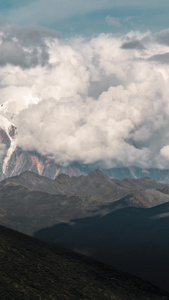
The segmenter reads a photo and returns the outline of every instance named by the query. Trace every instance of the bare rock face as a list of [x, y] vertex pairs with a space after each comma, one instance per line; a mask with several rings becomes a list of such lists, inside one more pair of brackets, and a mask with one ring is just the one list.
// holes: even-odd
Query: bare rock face
[[79, 176], [83, 174], [83, 170], [78, 169], [78, 165], [74, 164], [67, 166], [56, 164], [55, 161], [43, 156], [42, 156], [35, 152], [27, 152], [22, 150], [21, 148], [17, 147], [13, 153], [12, 154], [8, 163], [7, 170], [6, 168], [5, 178], [18, 175], [23, 172], [27, 170], [31, 171], [40, 175], [42, 175], [49, 178], [54, 179], [60, 174], [62, 173], [67, 174], [71, 176]]
[[13, 125], [11, 125], [8, 130], [9, 136], [13, 139], [16, 137], [17, 133], [17, 127]]
[[10, 141], [9, 137], [6, 132], [2, 129], [0, 129], [0, 143], [6, 145], [8, 148], [10, 145]]

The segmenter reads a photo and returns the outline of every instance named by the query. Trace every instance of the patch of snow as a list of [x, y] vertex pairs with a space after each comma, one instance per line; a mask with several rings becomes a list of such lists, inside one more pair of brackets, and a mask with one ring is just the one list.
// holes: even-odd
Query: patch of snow
[[8, 150], [5, 158], [3, 163], [2, 170], [4, 175], [6, 172], [7, 167], [11, 157], [17, 146], [17, 138], [12, 138], [9, 133], [12, 125], [13, 126], [15, 127], [15, 125], [11, 123], [8, 119], [1, 115], [0, 116], [0, 128], [4, 130], [8, 137], [10, 141], [10, 146]]
[[3, 174], [6, 174], [6, 170], [11, 157], [17, 146], [17, 140], [15, 139], [10, 138], [11, 142], [10, 146], [7, 152], [7, 154], [4, 160], [4, 162], [2, 168]]

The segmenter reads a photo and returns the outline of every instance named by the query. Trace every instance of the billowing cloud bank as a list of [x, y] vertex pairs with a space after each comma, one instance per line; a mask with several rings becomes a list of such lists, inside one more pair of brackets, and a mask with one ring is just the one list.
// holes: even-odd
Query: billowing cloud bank
[[43, 155], [47, 155], [54, 158], [58, 162], [63, 162], [67, 163], [76, 160], [86, 163], [102, 162], [106, 167], [121, 166], [131, 166], [169, 168], [169, 29], [156, 34], [133, 32], [123, 35], [102, 34], [89, 40], [79, 37], [64, 39], [59, 38], [56, 32], [41, 28], [21, 29], [7, 25], [1, 31], [0, 60], [0, 93], [1, 113], [18, 126], [18, 145], [26, 150], [34, 150]]

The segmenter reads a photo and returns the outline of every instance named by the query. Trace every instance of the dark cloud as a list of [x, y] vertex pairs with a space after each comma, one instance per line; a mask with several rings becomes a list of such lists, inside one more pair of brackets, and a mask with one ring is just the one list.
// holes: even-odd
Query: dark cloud
[[18, 42], [12, 41], [5, 41], [7, 42], [3, 42], [0, 46], [0, 65], [3, 66], [9, 64], [16, 66], [19, 66], [23, 68], [30, 68], [39, 65], [43, 66], [44, 65], [48, 62], [49, 57], [47, 52], [43, 48], [39, 50], [36, 47], [28, 49], [23, 48]]
[[169, 64], [169, 52], [162, 54], [157, 54], [152, 56], [147, 60], [152, 61], [153, 61], [163, 64]]
[[59, 35], [56, 31], [41, 27], [33, 26], [35, 27], [30, 27], [20, 28], [22, 27], [7, 25], [3, 29], [3, 34], [1, 39], [2, 39], [0, 47], [0, 65], [3, 66], [9, 64], [22, 67], [23, 68], [31, 68], [39, 65], [43, 66], [48, 63], [49, 59], [48, 48], [46, 41], [51, 39], [58, 38]]
[[134, 40], [132, 41], [131, 41], [123, 43], [121, 47], [123, 49], [127, 49], [125, 50], [129, 49], [129, 50], [131, 49], [144, 50], [145, 48], [139, 40]]
[[155, 38], [158, 43], [166, 45], [169, 45], [169, 29], [168, 29], [161, 31], [155, 34]]
[[21, 45], [29, 47], [32, 46], [43, 46], [46, 39], [54, 38], [58, 38], [61, 36], [60, 35], [57, 31], [43, 27], [35, 26], [27, 27], [23, 27], [7, 25], [3, 30], [4, 34], [3, 39], [5, 41], [9, 41], [14, 38], [15, 38], [19, 41]]
[[117, 86], [121, 83], [118, 79], [115, 74], [112, 74], [106, 77], [104, 76], [101, 81], [91, 81], [88, 91], [88, 95], [91, 97], [96, 98], [98, 98], [102, 91], [109, 90], [107, 89], [111, 86]]

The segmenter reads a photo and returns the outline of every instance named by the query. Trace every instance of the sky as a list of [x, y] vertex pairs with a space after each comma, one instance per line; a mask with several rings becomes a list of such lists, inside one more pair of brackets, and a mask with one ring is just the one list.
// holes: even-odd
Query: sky
[[[154, 167], [164, 169], [169, 168], [169, 33], [169, 0], [144, 0], [140, 1], [124, 0], [118, 1], [110, 0], [61, 0], [21, 0], [0, 1], [0, 123], [3, 127], [4, 118], [18, 127], [17, 144], [26, 151], [34, 151], [52, 158], [58, 163], [63, 162], [67, 164], [74, 161], [90, 164], [96, 163], [107, 168], [118, 166], [137, 166], [143, 168]], [[0, 146], [0, 154], [5, 150]]]
[[31, 26], [33, 25], [51, 28], [59, 31], [64, 36], [71, 36], [74, 34], [84, 35], [89, 36], [98, 34], [102, 32], [106, 33], [115, 32], [126, 32], [130, 30], [136, 30], [147, 31], [145, 30], [158, 31], [168, 27], [168, 14], [169, 4], [168, 0], [160, 0], [162, 1], [154, 0], [118, 0], [120, 1], [112, 0], [85, 0], [87, 1], [79, 0], [29, 0], [1, 0], [0, 7], [1, 17], [10, 22], [22, 26]]

